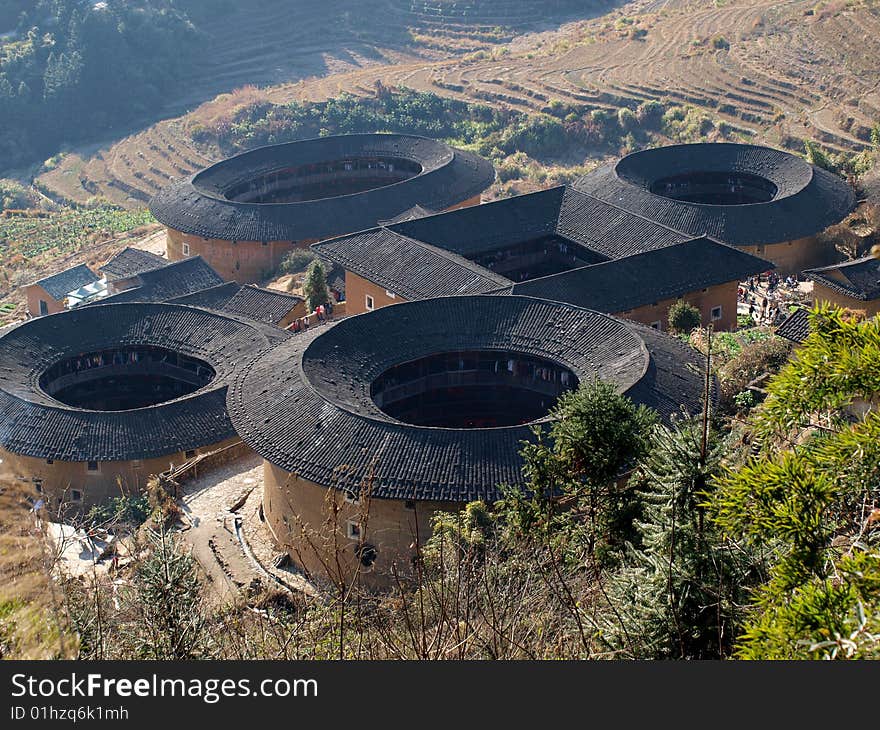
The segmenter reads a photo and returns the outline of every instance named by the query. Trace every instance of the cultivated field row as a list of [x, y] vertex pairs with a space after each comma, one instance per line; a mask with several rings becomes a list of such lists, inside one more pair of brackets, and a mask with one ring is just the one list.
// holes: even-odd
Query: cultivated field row
[[[469, 4], [456, 2], [458, 16], [431, 14], [444, 1], [388, 0], [388, 12], [405, 20], [416, 35], [433, 32], [435, 49], [399, 45], [389, 30], [384, 38], [394, 59], [375, 57], [368, 66], [352, 62], [350, 70], [270, 87], [257, 93], [274, 102], [325, 99], [342, 93], [373, 94], [377, 80], [387, 86], [403, 86], [464, 100], [539, 112], [555, 101], [597, 108], [633, 107], [650, 99], [702, 108], [746, 139], [796, 147], [801, 139], [811, 138], [836, 151], [856, 151], [869, 146], [871, 126], [880, 121], [880, 10], [874, 2], [831, 3], [736, 0], [725, 1], [639, 0], [597, 18], [568, 23], [553, 31], [536, 32], [504, 45], [510, 26], [535, 27], [533, 14], [515, 11], [534, 4], [510, 2], [492, 4], [508, 11], [509, 26], [490, 25], [484, 16], [489, 3], [474, 3], [469, 20], [460, 14]], [[210, 162], [211, 151], [199, 150], [183, 129], [192, 117], [164, 121], [85, 159], [70, 154], [57, 169], [40, 177], [41, 188], [54, 197], [79, 201], [97, 193], [125, 206], [140, 206], [163, 185]], [[217, 56], [230, 66], [226, 84], [247, 75], [247, 62], [231, 43], [217, 48]], [[266, 55], [256, 57], [255, 64], [270, 63], [275, 34], [271, 14], [254, 20], [250, 32], [267, 34]], [[312, 18], [303, 17], [303, 28], [313, 44], [322, 17], [316, 9]], [[450, 57], [466, 29], [478, 51]], [[415, 54], [435, 51], [443, 46], [441, 57], [431, 60]], [[309, 45], [301, 47], [304, 57], [315, 53]], [[281, 15], [285, 3], [270, 3]]]

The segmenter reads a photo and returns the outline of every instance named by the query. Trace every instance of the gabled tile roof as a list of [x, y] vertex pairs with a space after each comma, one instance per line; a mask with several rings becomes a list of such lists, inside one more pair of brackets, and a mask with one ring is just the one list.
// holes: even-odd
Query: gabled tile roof
[[739, 281], [772, 268], [772, 264], [734, 248], [703, 238], [577, 269], [513, 285], [511, 293], [560, 301], [608, 313], [620, 313], [649, 303], [679, 297], [689, 292], [733, 281]]
[[175, 297], [169, 300], [170, 303], [182, 304], [220, 311], [224, 306], [243, 286], [234, 281], [232, 282], [226, 282], [204, 289], [199, 290], [179, 297]]
[[142, 272], [137, 277], [139, 284], [132, 288], [103, 299], [104, 303], [134, 302], [161, 302], [213, 287], [223, 283], [223, 279], [199, 255], [189, 258], [164, 264], [157, 268]]
[[[614, 163], [595, 170], [574, 183], [575, 188], [649, 219], [694, 236], [709, 236], [725, 243], [742, 246], [790, 241], [814, 235], [843, 219], [855, 206], [854, 191], [844, 180], [826, 171], [808, 164], [801, 158], [781, 150], [746, 144], [703, 143], [659, 147], [635, 152]], [[767, 202], [742, 205], [719, 205], [691, 203], [666, 197], [650, 192], [651, 185], [661, 179], [691, 172], [729, 172], [751, 174], [768, 180], [777, 188], [773, 199]]]
[[[257, 241], [323, 239], [369, 228], [381, 220], [389, 220], [416, 206], [434, 210], [443, 210], [477, 195], [491, 185], [495, 176], [492, 164], [477, 155], [452, 148], [441, 142], [417, 136], [393, 134], [355, 134], [325, 137], [257, 148], [220, 162], [161, 191], [151, 200], [150, 207], [157, 220], [174, 230], [211, 239]], [[408, 159], [420, 164], [423, 172], [401, 182], [348, 195], [289, 203], [245, 203], [226, 199], [226, 191], [238, 184], [275, 170], [306, 164], [374, 156]]]
[[223, 284], [170, 300], [171, 302], [195, 306], [240, 316], [275, 326], [304, 300], [299, 296], [250, 285], [241, 285], [235, 282], [228, 282]]
[[592, 250], [609, 258], [614, 259], [658, 249], [688, 240], [694, 237], [648, 219], [638, 214], [571, 188], [566, 188], [556, 229], [557, 234], [582, 243]]
[[56, 300], [61, 300], [70, 293], [82, 287], [100, 280], [98, 276], [89, 269], [85, 264], [81, 264], [32, 283], [40, 286], [51, 296]]
[[369, 394], [372, 381], [390, 366], [440, 352], [492, 349], [521, 352], [541, 357], [569, 368], [583, 381], [599, 376], [636, 401], [657, 409], [665, 420], [679, 411], [698, 412], [702, 391], [700, 355], [668, 335], [588, 310], [526, 297], [448, 297], [405, 303], [350, 318], [292, 339], [259, 356], [242, 369], [228, 393], [229, 412], [240, 436], [269, 462], [318, 484], [348, 489], [373, 472], [373, 496], [378, 498], [456, 501], [499, 498], [499, 484], [523, 485], [521, 442], [534, 439], [530, 425], [477, 429], [436, 428], [407, 425], [380, 411]]
[[[773, 268], [770, 263], [709, 239], [696, 239], [568, 187], [559, 187], [371, 230], [312, 245], [316, 252], [354, 273], [410, 300], [450, 295], [513, 292], [559, 300], [608, 312], [617, 312], [712, 285], [732, 281]], [[554, 234], [578, 243], [593, 253], [599, 263], [551, 276], [514, 285], [510, 280], [463, 257], [478, 255], [517, 242]]]
[[155, 269], [168, 263], [162, 256], [143, 250], [130, 247], [126, 247], [106, 262], [100, 269], [101, 273], [107, 278], [108, 282], [133, 277], [145, 271]]
[[[120, 461], [151, 458], [212, 444], [235, 435], [226, 410], [225, 391], [240, 362], [289, 336], [285, 332], [254, 322], [182, 305], [151, 304], [99, 304], [30, 320], [0, 338], [0, 445], [13, 453], [62, 461]], [[216, 375], [208, 385], [186, 396], [153, 406], [126, 411], [92, 411], [66, 405], [47, 395], [39, 385], [40, 376], [56, 362], [85, 353], [117, 348], [126, 345], [154, 345], [204, 360], [214, 369]]]
[[564, 197], [565, 187], [557, 187], [546, 190], [505, 199], [482, 205], [463, 208], [389, 226], [390, 230], [398, 234], [462, 256], [471, 256], [503, 246], [513, 240], [526, 240], [554, 233]]
[[798, 344], [802, 343], [810, 334], [809, 310], [803, 307], [799, 307], [792, 312], [776, 329], [775, 334], [786, 339]]
[[804, 274], [809, 278], [849, 297], [863, 301], [869, 301], [880, 298], [880, 260], [871, 256], [867, 256], [856, 260], [825, 267], [806, 270]]
[[303, 301], [301, 297], [273, 290], [266, 289], [252, 285], [244, 285], [223, 307], [224, 311], [266, 323], [276, 325]]
[[417, 299], [448, 295], [484, 293], [509, 284], [509, 280], [454, 253], [410, 238], [390, 228], [376, 228], [365, 232], [313, 244], [312, 248], [321, 256], [329, 259], [342, 267], [407, 299]]

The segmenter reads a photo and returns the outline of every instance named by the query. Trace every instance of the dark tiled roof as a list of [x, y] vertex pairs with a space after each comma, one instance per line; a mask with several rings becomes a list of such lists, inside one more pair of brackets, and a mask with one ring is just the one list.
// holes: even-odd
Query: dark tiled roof
[[[589, 173], [574, 184], [576, 188], [650, 219], [695, 236], [707, 235], [731, 245], [754, 245], [789, 241], [813, 235], [842, 220], [855, 205], [854, 193], [848, 184], [833, 174], [810, 165], [800, 158], [783, 151], [755, 145], [704, 143], [654, 148], [631, 154], [617, 162]], [[724, 172], [728, 171], [751, 174], [767, 179], [778, 189], [774, 198], [768, 202], [743, 205], [716, 205], [689, 203], [651, 193], [648, 188], [660, 179], [690, 172]]]
[[92, 272], [84, 263], [51, 276], [39, 280], [33, 283], [40, 286], [51, 296], [56, 300], [60, 300], [70, 293], [86, 285], [99, 281], [99, 277]]
[[654, 250], [685, 241], [694, 237], [648, 219], [635, 212], [627, 210], [602, 200], [598, 197], [582, 193], [572, 188], [566, 188], [557, 226], [557, 234], [582, 243], [592, 250], [613, 259]]
[[792, 312], [779, 326], [776, 330], [775, 334], [786, 339], [798, 344], [802, 343], [810, 335], [809, 310], [800, 306]]
[[620, 313], [649, 303], [677, 297], [696, 290], [732, 281], [739, 281], [772, 268], [772, 264], [732, 247], [705, 238], [696, 239], [672, 246], [516, 284], [512, 288], [511, 293], [560, 301], [608, 313]]
[[871, 256], [860, 259], [821, 268], [807, 270], [803, 273], [809, 278], [849, 297], [864, 301], [868, 301], [880, 298], [880, 260]]
[[163, 257], [144, 250], [126, 247], [105, 263], [100, 269], [101, 273], [110, 281], [131, 278], [145, 271], [155, 269], [168, 263]]
[[570, 188], [560, 187], [353, 234], [312, 245], [317, 252], [349, 270], [408, 299], [512, 290], [512, 281], [467, 259], [507, 244], [553, 234], [577, 242], [595, 254], [598, 264], [513, 286], [513, 292], [555, 299], [607, 312], [618, 312], [671, 296], [740, 278], [772, 268], [772, 264], [708, 239], [698, 240]]
[[565, 190], [563, 186], [543, 191], [509, 198], [478, 206], [473, 206], [397, 224], [389, 227], [394, 233], [464, 256], [469, 256], [494, 249], [514, 241], [521, 241], [555, 233]]
[[389, 228], [376, 228], [365, 232], [314, 244], [313, 249], [323, 257], [407, 299], [417, 299], [448, 295], [484, 293], [509, 284], [509, 280], [454, 253], [409, 238]]
[[386, 307], [295, 338], [255, 358], [240, 373], [229, 393], [229, 411], [239, 435], [267, 460], [312, 482], [341, 488], [355, 485], [374, 469], [373, 495], [379, 498], [464, 501], [479, 498], [496, 500], [501, 484], [523, 485], [521, 441], [534, 439], [529, 425], [481, 429], [416, 427], [396, 421], [378, 409], [370, 397], [370, 383], [388, 367], [433, 353], [469, 349], [513, 350], [549, 359], [573, 370], [583, 382], [598, 375], [640, 403], [656, 408], [666, 419], [684, 406], [690, 413], [698, 410], [702, 391], [699, 354], [664, 334], [581, 308], [524, 297], [443, 297]]
[[235, 282], [228, 282], [223, 284], [170, 300], [171, 302], [201, 307], [244, 317], [267, 324], [276, 325], [299, 304], [303, 301], [301, 297], [252, 285], [241, 285]]
[[[442, 210], [479, 194], [494, 181], [494, 170], [489, 162], [473, 154], [451, 148], [440, 142], [420, 137], [392, 134], [361, 134], [335, 136], [258, 148], [225, 160], [163, 190], [152, 199], [150, 207], [156, 218], [170, 228], [206, 238], [249, 241], [322, 239], [368, 228], [383, 220], [389, 220], [418, 205], [435, 210]], [[422, 165], [422, 173], [402, 182], [349, 195], [290, 203], [244, 203], [227, 200], [224, 192], [237, 184], [268, 172], [289, 166], [375, 155], [405, 158]]]
[[542, 191], [517, 196], [478, 206], [469, 207], [388, 226], [397, 233], [464, 256], [472, 256], [496, 249], [516, 241], [523, 241], [548, 235], [557, 235], [578, 242], [603, 257], [617, 258], [674, 244], [692, 237], [566, 186], [560, 186]]
[[243, 286], [234, 281], [232, 282], [227, 282], [178, 297], [173, 298], [168, 301], [174, 303], [221, 311], [225, 305]]
[[159, 302], [166, 301], [223, 284], [223, 280], [199, 255], [174, 262], [166, 263], [158, 268], [140, 273], [137, 278], [140, 285], [103, 299], [107, 303], [132, 302]]
[[403, 212], [389, 220], [381, 220], [376, 222], [380, 225], [388, 225], [396, 223], [414, 220], [423, 217], [436, 214], [438, 211], [426, 208], [420, 205], [416, 205], [411, 208]]
[[300, 297], [282, 292], [261, 288], [254, 285], [245, 285], [223, 306], [223, 310], [238, 315], [273, 325], [277, 324], [304, 300]]
[[[0, 445], [14, 453], [63, 461], [114, 461], [151, 458], [216, 443], [235, 434], [225, 406], [225, 392], [237, 366], [246, 358], [289, 336], [284, 332], [260, 324], [191, 307], [166, 304], [100, 304], [31, 320], [0, 338]], [[46, 369], [62, 359], [124, 345], [155, 345], [205, 360], [217, 375], [208, 385], [184, 397], [155, 406], [133, 410], [111, 412], [86, 410], [68, 406], [48, 396], [39, 386], [39, 378]]]

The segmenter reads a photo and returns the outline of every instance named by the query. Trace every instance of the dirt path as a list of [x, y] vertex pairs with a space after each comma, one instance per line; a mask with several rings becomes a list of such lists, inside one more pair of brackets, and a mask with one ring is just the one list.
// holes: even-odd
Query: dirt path
[[[263, 474], [261, 458], [253, 454], [185, 484], [182, 502], [184, 521], [188, 526], [182, 534], [205, 573], [214, 601], [220, 604], [234, 603], [250, 590], [268, 586], [281, 587], [267, 573], [282, 574], [282, 584], [290, 589], [313, 593], [311, 586], [296, 571], [272, 569], [271, 562], [277, 552], [273, 546], [268, 531], [259, 519]], [[247, 539], [248, 548], [264, 568], [254, 563], [253, 557], [247, 555], [236, 533], [236, 520]]]
[[241, 499], [258, 485], [257, 478], [262, 469], [259, 457], [254, 456], [227, 466], [184, 485], [184, 494], [181, 500], [185, 524], [190, 525], [182, 534], [203, 569], [215, 600], [221, 604], [235, 602], [246, 588], [262, 577], [247, 558], [235, 535], [233, 509]]

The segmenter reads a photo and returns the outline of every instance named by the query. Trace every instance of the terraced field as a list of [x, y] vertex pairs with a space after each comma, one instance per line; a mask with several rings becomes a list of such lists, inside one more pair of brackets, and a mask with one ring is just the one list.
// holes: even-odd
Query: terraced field
[[[462, 99], [538, 112], [555, 100], [593, 108], [634, 107], [649, 98], [699, 107], [745, 138], [802, 149], [801, 140], [809, 137], [836, 151], [857, 151], [870, 145], [870, 129], [880, 118], [880, 5], [876, 0], [828, 3], [792, 0], [637, 0], [603, 15], [541, 30], [533, 4], [511, 0], [456, 2], [457, 17], [437, 15], [436, 8], [453, 4], [444, 0], [386, 0], [388, 27], [406, 28], [414, 34], [407, 40], [387, 28], [369, 56], [332, 63], [314, 49], [322, 38], [303, 46], [303, 54], [320, 66], [312, 77], [250, 93], [271, 101], [320, 100], [343, 93], [372, 94], [377, 81]], [[209, 162], [213, 152], [198, 149], [184, 129], [206, 112], [202, 109], [182, 118], [167, 120], [90, 156], [69, 155], [57, 169], [40, 177], [41, 188], [50, 196], [80, 201], [98, 193], [121, 205], [140, 206], [168, 180], [188, 173]], [[248, 32], [267, 34], [267, 51], [254, 63], [272, 66], [279, 57], [278, 15], [253, 19]], [[231, 85], [248, 78], [248, 62], [232, 45], [217, 50], [227, 69], [217, 85]], [[352, 10], [343, 11], [338, 32], [367, 34], [369, 29], [353, 30]], [[316, 9], [310, 25], [303, 19], [307, 34], [314, 37], [322, 18]], [[431, 34], [433, 43], [409, 42]], [[281, 16], [284, 4], [269, 2]], [[512, 36], [513, 28], [532, 32]], [[280, 76], [291, 70], [278, 66]]]

